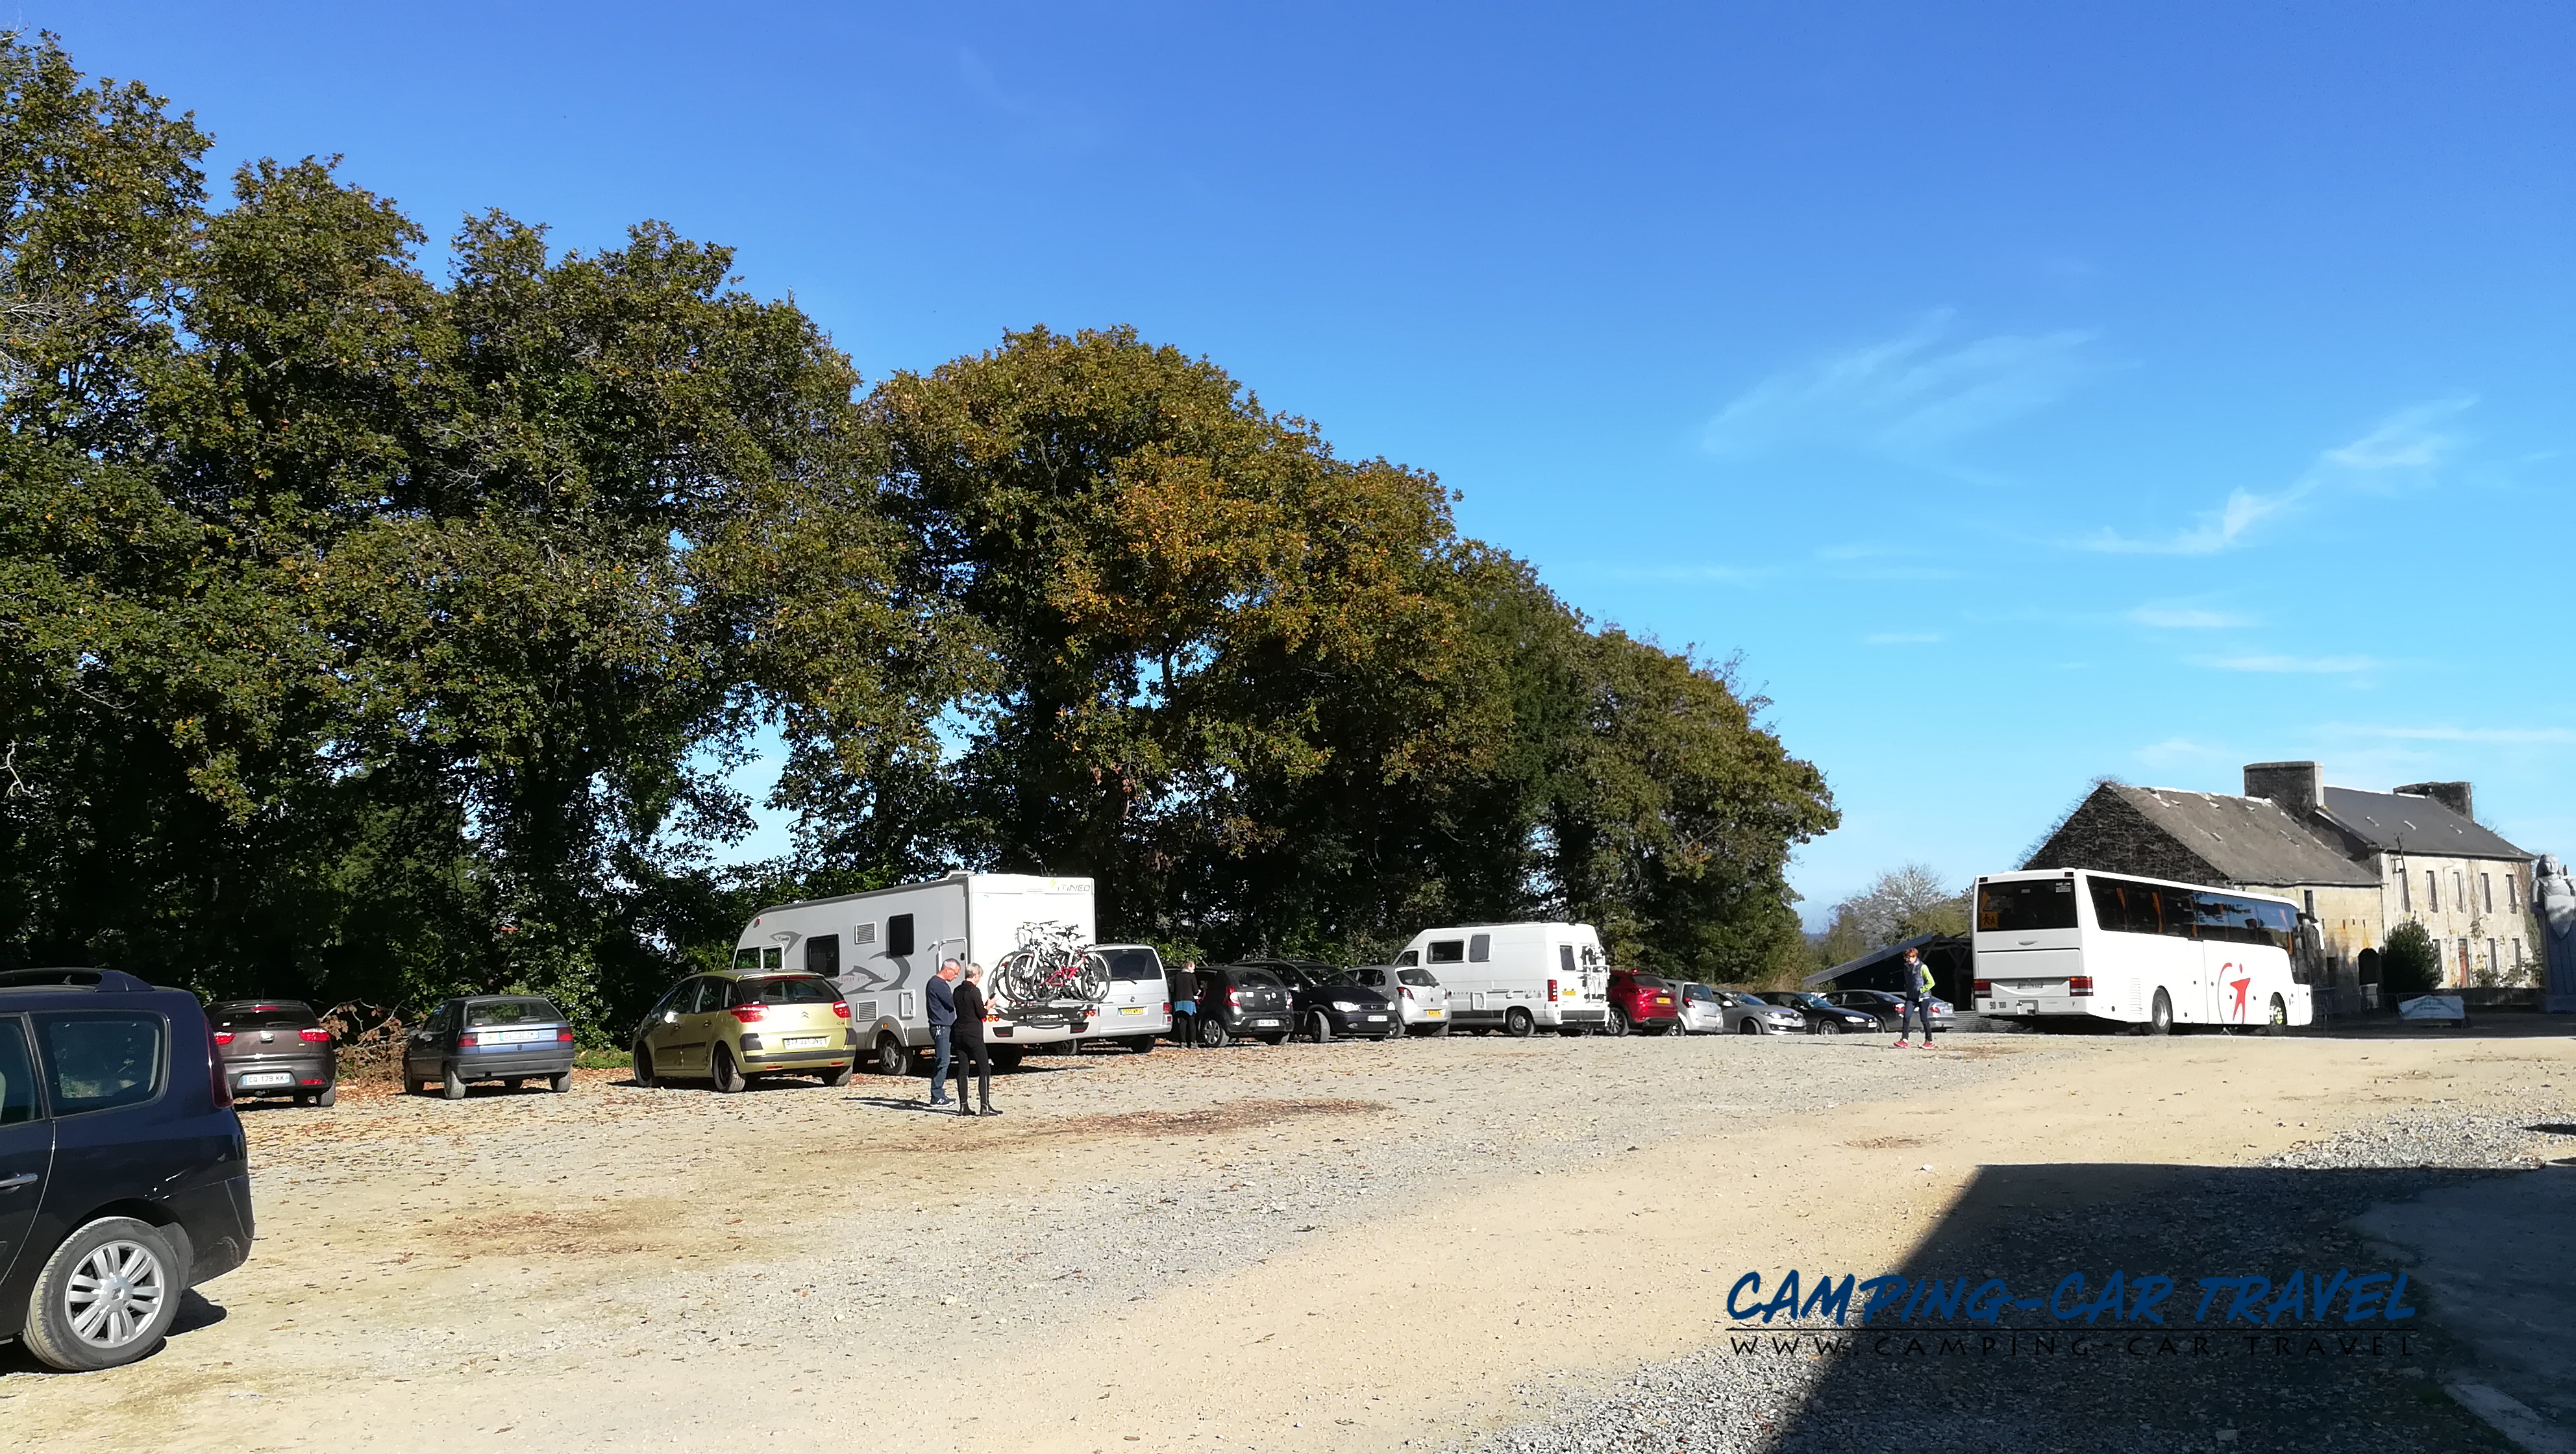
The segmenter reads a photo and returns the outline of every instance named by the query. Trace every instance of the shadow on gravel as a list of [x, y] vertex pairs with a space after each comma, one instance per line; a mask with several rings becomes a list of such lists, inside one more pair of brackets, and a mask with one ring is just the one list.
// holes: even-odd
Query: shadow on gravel
[[[1813, 1385], [1781, 1421], [1771, 1449], [1790, 1454], [1886, 1449], [2022, 1454], [2026, 1451], [2364, 1451], [2368, 1454], [2431, 1454], [2512, 1447], [2439, 1390], [2439, 1376], [2471, 1352], [2442, 1322], [2460, 1294], [2345, 1224], [2370, 1208], [2480, 1181], [2499, 1173], [2422, 1169], [2327, 1170], [2070, 1163], [1986, 1167], [1898, 1274], [1959, 1303], [1903, 1321], [1901, 1303], [1859, 1326], [1866, 1295], [1855, 1291], [1847, 1327], [1810, 1316], [1803, 1339], [1758, 1318], [1726, 1317], [1728, 1354], [1795, 1366]], [[2345, 1323], [2350, 1297], [2338, 1291], [2323, 1318], [2310, 1303], [2311, 1275], [2332, 1281], [2339, 1269], [2353, 1275], [2411, 1273], [2403, 1298], [2416, 1317]], [[2219, 1290], [2204, 1313], [2202, 1278], [2262, 1278], [2267, 1288], [2231, 1321], [2238, 1290]], [[2142, 1278], [2171, 1278], [2161, 1326], [2132, 1313]], [[2005, 1283], [2011, 1300], [1990, 1322], [1972, 1321], [1964, 1311], [1991, 1279]], [[2119, 1272], [2118, 1310], [2084, 1316]], [[1765, 1270], [1766, 1298], [1784, 1271]], [[1866, 1280], [1880, 1269], [1834, 1268]], [[1810, 1290], [1822, 1267], [1800, 1270]]]

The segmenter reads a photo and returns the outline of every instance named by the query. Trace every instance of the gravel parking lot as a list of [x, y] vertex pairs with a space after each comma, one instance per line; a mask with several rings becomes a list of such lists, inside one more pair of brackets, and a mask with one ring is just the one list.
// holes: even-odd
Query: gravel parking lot
[[2524, 1126], [2576, 1120], [2567, 1041], [1974, 1037], [1899, 1053], [1877, 1038], [1470, 1039], [1035, 1059], [997, 1082], [998, 1119], [936, 1117], [916, 1107], [922, 1083], [861, 1078], [841, 1092], [793, 1082], [738, 1095], [632, 1088], [619, 1072], [582, 1072], [573, 1094], [479, 1092], [465, 1101], [347, 1095], [337, 1110], [249, 1113], [263, 1237], [249, 1266], [204, 1288], [163, 1352], [126, 1370], [66, 1379], [0, 1354], [0, 1423], [31, 1436], [177, 1448], [732, 1448], [781, 1439], [899, 1438], [928, 1447], [1111, 1449], [1645, 1448], [2080, 1447], [2107, 1430], [2129, 1448], [2335, 1447], [2271, 1441], [2323, 1413], [2372, 1429], [2373, 1449], [2480, 1447], [2485, 1432], [2436, 1393], [2434, 1363], [2247, 1374], [2021, 1363], [2004, 1379], [1987, 1370], [1734, 1355], [1723, 1340], [1725, 1289], [1742, 1270], [1833, 1265], [1865, 1276], [1921, 1258], [1971, 1271], [2122, 1265], [2231, 1270], [2370, 1254], [2340, 1223], [2376, 1201], [2569, 1149]]

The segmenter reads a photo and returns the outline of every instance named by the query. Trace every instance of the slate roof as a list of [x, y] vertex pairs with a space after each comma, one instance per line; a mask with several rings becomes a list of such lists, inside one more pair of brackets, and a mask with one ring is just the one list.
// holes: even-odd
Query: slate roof
[[2321, 815], [2362, 843], [2377, 851], [2524, 860], [2534, 856], [2432, 798], [2327, 786], [2322, 788]]
[[[2354, 862], [2269, 799], [2204, 793], [2188, 790], [2105, 784], [2102, 791], [2113, 792], [2153, 825], [2211, 865], [2230, 883], [2254, 886], [2379, 886], [2381, 877], [2374, 866]], [[2446, 811], [2424, 799], [2403, 799]]]

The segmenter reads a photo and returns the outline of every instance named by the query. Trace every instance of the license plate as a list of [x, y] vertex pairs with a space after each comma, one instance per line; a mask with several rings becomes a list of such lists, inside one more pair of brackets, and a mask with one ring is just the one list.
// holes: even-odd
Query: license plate
[[1268, 1027], [1275, 1026], [1280, 1022], [1275, 1019], [1264, 1018], [1251, 1021], [1250, 1023], [1257, 1027]]
[[1366, 1016], [1367, 1020], [1373, 1022], [1382, 1022], [1387, 1019], [1387, 1015], [1380, 1013], [1373, 1013]]
[[486, 1046], [505, 1044], [519, 1044], [543, 1041], [552, 1043], [557, 1037], [557, 1032], [550, 1029], [531, 1030], [483, 1031], [477, 1032], [479, 1044]]
[[1129, 1006], [1120, 1008], [1120, 1013], [1126, 1015], [1141, 1015], [1146, 1012], [1143, 1006]]
[[247, 1073], [240, 1077], [239, 1084], [246, 1087], [258, 1087], [290, 1085], [294, 1083], [294, 1076], [290, 1073], [280, 1072]]
[[1426, 1018], [1439, 1018], [1443, 1016], [1446, 1011], [1439, 1009], [1428, 1009], [1423, 1012]]
[[785, 1037], [781, 1043], [786, 1048], [800, 1048], [816, 1046], [824, 1044], [827, 1037], [818, 1035]]

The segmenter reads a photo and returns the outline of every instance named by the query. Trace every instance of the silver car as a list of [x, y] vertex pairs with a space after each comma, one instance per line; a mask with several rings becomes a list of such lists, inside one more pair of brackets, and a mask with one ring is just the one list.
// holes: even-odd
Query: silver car
[[1678, 1032], [1686, 1035], [1723, 1033], [1728, 1029], [1719, 991], [1704, 983], [1691, 982], [1679, 985], [1680, 995]]
[[1720, 990], [1713, 992], [1717, 995], [1724, 1033], [1753, 1034], [1801, 1033], [1805, 1028], [1804, 1016], [1797, 1009], [1769, 1003], [1758, 994], [1740, 990]]
[[1354, 981], [1387, 997], [1401, 1013], [1403, 1032], [1444, 1038], [1449, 1032], [1451, 992], [1427, 970], [1415, 966], [1362, 966], [1349, 972]]

